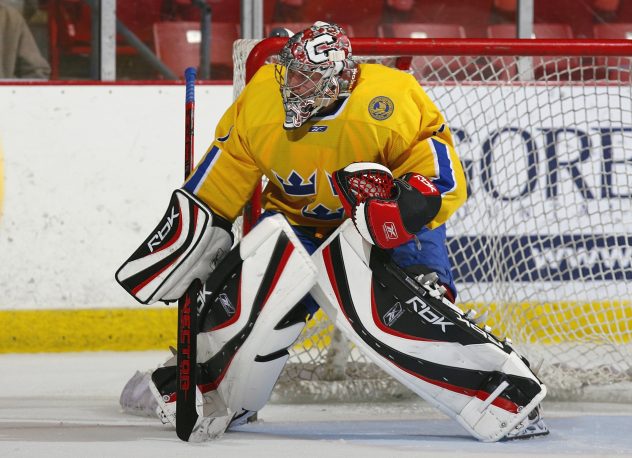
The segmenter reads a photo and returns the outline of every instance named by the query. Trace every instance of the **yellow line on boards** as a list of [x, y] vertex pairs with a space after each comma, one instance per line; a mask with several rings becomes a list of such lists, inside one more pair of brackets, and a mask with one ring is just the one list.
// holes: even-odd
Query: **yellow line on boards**
[[[95, 309], [17, 310], [0, 311], [0, 353], [72, 352], [81, 351], [129, 351], [166, 349], [176, 344], [177, 307], [151, 308], [140, 308]], [[562, 303], [523, 303], [498, 305], [460, 304], [463, 309], [471, 308], [482, 311], [488, 310], [489, 314], [485, 324], [489, 324], [498, 338], [508, 335], [516, 342], [546, 344], [591, 342], [595, 343], [622, 344], [632, 342], [632, 301], [605, 301], [585, 303], [568, 302]], [[301, 337], [295, 346], [294, 350], [328, 347], [334, 327], [331, 323], [310, 338]], [[322, 323], [327, 317], [320, 310], [308, 324], [306, 331]]]
[[169, 345], [175, 345], [177, 333], [177, 307], [166, 307], [164, 308], [110, 309], [49, 310], [0, 311], [0, 353], [70, 352], [81, 351], [125, 351], [159, 349], [167, 349]]
[[632, 301], [595, 301], [591, 302], [563, 301], [559, 302], [529, 302], [485, 305], [479, 304], [459, 304], [464, 309], [471, 308], [479, 311], [488, 310], [489, 314], [484, 323], [492, 326], [492, 333], [499, 337], [510, 336], [515, 342], [544, 344], [577, 343], [589, 343], [599, 345], [623, 344], [632, 342]]

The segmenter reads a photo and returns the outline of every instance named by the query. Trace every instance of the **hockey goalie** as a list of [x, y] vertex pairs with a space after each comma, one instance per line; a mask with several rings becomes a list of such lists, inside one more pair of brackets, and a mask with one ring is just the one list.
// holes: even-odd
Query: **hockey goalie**
[[[287, 359], [289, 350], [310, 318], [321, 306], [339, 329], [379, 367], [460, 424], [481, 442], [547, 434], [539, 406], [547, 390], [508, 341], [501, 341], [453, 304], [458, 296], [446, 247], [446, 223], [466, 198], [466, 180], [446, 120], [412, 75], [376, 64], [356, 64], [348, 38], [338, 25], [319, 22], [289, 38], [276, 63], [262, 67], [219, 121], [214, 142], [181, 188], [175, 191], [161, 223], [115, 274], [120, 284], [141, 303], [177, 301], [194, 282], [200, 282], [196, 296], [198, 320], [196, 366], [198, 423], [193, 437], [203, 440], [220, 436], [228, 426], [243, 422], [265, 405]], [[149, 374], [137, 373], [124, 388], [120, 401], [127, 410], [156, 412], [165, 422], [175, 423], [176, 357]], [[262, 198], [264, 212], [256, 227], [234, 246], [230, 227], [264, 174], [268, 179]]]

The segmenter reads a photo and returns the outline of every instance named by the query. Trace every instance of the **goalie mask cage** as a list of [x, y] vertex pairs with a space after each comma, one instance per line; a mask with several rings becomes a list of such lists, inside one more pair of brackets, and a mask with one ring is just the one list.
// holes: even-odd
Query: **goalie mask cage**
[[[519, 352], [525, 355], [549, 389], [550, 398], [565, 399], [632, 401], [632, 113], [632, 41], [561, 40], [351, 39], [354, 56], [359, 62], [379, 62], [412, 73], [442, 111], [451, 130], [467, 176], [469, 199], [447, 223], [448, 243], [458, 289], [457, 303], [463, 310], [475, 309], [498, 337], [509, 336]], [[352, 400], [383, 400], [408, 396], [408, 391], [371, 364], [335, 330], [321, 310], [310, 323], [292, 351], [292, 355], [276, 387], [273, 399], [303, 401]], [[261, 41], [241, 40], [235, 43], [235, 96], [261, 65], [273, 61], [286, 39], [272, 38]], [[259, 190], [244, 214], [245, 232], [259, 214]]]

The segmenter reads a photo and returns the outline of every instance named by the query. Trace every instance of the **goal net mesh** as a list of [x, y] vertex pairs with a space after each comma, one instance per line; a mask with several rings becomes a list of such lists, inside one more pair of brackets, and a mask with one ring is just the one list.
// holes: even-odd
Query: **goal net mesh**
[[[462, 55], [436, 56], [424, 46], [406, 56], [389, 56], [376, 41], [368, 56], [356, 51], [357, 60], [395, 66], [413, 74], [446, 117], [467, 176], [469, 199], [447, 223], [448, 243], [458, 290], [457, 305], [465, 310], [473, 308], [498, 337], [509, 336], [520, 353], [525, 355], [549, 389], [550, 397], [561, 399], [619, 399], [632, 388], [632, 137], [631, 51], [613, 57], [596, 42], [579, 54], [560, 45], [557, 57], [543, 45], [541, 55], [535, 39], [530, 53], [474, 54], [464, 42]], [[275, 390], [274, 398], [300, 401], [389, 399], [410, 396], [408, 391], [369, 362], [339, 334], [321, 311], [312, 319], [292, 351], [292, 355]], [[256, 40], [239, 40], [235, 46], [235, 95], [239, 94], [245, 83], [245, 61]]]

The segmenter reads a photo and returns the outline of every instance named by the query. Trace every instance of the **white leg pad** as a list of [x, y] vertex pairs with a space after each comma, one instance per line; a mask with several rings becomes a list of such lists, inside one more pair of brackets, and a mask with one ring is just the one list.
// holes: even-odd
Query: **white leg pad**
[[[319, 278], [311, 293], [337, 327], [377, 365], [410, 389], [454, 419], [479, 440], [489, 442], [500, 440], [526, 417], [546, 395], [546, 389], [514, 350], [482, 329], [474, 329], [472, 323], [466, 323], [461, 311], [455, 307], [429, 302], [428, 308], [412, 298], [416, 294], [422, 298], [424, 293], [413, 293], [404, 286], [398, 287], [396, 300], [390, 296], [384, 300], [388, 307], [398, 301], [405, 312], [395, 314], [399, 320], [415, 320], [417, 336], [398, 332], [381, 318], [383, 314], [376, 312], [381, 278], [375, 281], [371, 265], [371, 246], [363, 240], [351, 222], [347, 221], [311, 256], [319, 270]], [[433, 338], [426, 338], [424, 333], [429, 333]]]
[[[288, 357], [287, 350], [297, 339], [305, 325], [305, 317], [281, 323], [288, 314], [310, 290], [316, 281], [317, 268], [287, 222], [280, 214], [263, 220], [240, 242], [240, 255], [243, 260], [237, 299], [233, 301], [236, 309], [235, 316], [223, 326], [198, 334], [198, 362], [209, 363], [217, 372], [216, 380], [201, 383], [203, 393], [206, 387], [217, 390], [229, 411], [237, 412], [241, 409], [256, 411], [265, 405]], [[225, 352], [229, 357], [222, 356]]]

